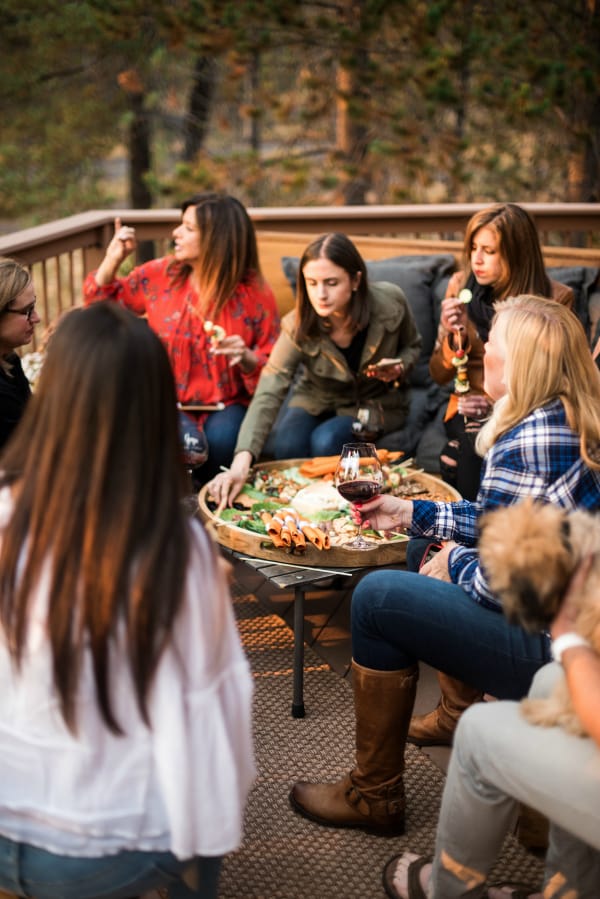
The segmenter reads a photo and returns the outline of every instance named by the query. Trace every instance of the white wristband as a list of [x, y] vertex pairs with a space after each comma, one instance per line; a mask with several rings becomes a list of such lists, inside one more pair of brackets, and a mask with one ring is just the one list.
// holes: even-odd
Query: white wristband
[[562, 663], [562, 656], [565, 651], [571, 648], [579, 646], [590, 647], [590, 643], [585, 638], [574, 632], [566, 632], [551, 642], [551, 651], [553, 659], [558, 663]]

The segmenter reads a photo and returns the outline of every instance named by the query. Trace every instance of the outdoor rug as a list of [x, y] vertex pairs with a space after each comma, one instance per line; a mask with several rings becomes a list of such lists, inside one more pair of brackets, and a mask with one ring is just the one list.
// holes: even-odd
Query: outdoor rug
[[[252, 594], [234, 596], [234, 605], [242, 640], [255, 677], [254, 728], [258, 775], [247, 805], [242, 848], [225, 859], [220, 888], [221, 899], [381, 899], [386, 895], [380, 881], [383, 866], [391, 856], [406, 849], [431, 855], [444, 779], [443, 773], [421, 750], [407, 746], [405, 779], [408, 807], [406, 835], [388, 838], [352, 831], [318, 826], [292, 812], [287, 796], [294, 780], [336, 780], [352, 766], [354, 754], [354, 722], [351, 686], [306, 646], [305, 662], [305, 719], [291, 718], [293, 634], [279, 616], [269, 613]], [[535, 884], [541, 882], [542, 866], [537, 858], [524, 851], [516, 840], [509, 837], [490, 879], [511, 879]]]

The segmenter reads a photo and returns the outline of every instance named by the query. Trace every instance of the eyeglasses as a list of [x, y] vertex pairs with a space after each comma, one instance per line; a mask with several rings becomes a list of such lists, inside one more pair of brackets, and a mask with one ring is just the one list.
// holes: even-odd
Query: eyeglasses
[[7, 308], [2, 311], [15, 314], [26, 316], [29, 323], [36, 309], [36, 305], [37, 304], [33, 303], [28, 306], [21, 309], [15, 309]]

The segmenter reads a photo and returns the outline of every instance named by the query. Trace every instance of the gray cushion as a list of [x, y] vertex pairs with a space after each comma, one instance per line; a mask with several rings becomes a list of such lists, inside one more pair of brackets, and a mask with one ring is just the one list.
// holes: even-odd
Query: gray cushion
[[588, 305], [590, 294], [595, 286], [600, 273], [600, 269], [586, 266], [571, 266], [569, 267], [551, 267], [547, 269], [548, 276], [555, 281], [562, 283], [573, 289], [574, 295], [574, 310], [587, 331], [590, 322]]
[[[421, 356], [410, 377], [410, 383], [416, 386], [426, 386], [431, 383], [428, 367], [435, 340], [439, 315], [439, 311], [434, 302], [436, 287], [440, 280], [447, 279], [455, 267], [455, 257], [450, 254], [437, 255], [431, 254], [410, 256], [401, 256], [378, 260], [366, 260], [368, 276], [372, 282], [387, 281], [399, 286], [404, 292], [423, 340]], [[299, 257], [282, 257], [282, 268], [295, 294]]]
[[[587, 331], [589, 324], [589, 301], [590, 295], [596, 287], [598, 278], [600, 274], [600, 269], [592, 267], [578, 266], [567, 266], [563, 267], [547, 267], [548, 276], [553, 280], [572, 288], [574, 293], [574, 310]], [[440, 278], [434, 289], [434, 301], [439, 321], [441, 302], [444, 298], [449, 278]]]

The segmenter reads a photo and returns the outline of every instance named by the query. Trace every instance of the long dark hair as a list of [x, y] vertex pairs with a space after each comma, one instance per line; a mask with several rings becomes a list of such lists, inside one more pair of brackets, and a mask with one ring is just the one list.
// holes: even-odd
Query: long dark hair
[[[254, 279], [262, 280], [255, 230], [247, 211], [240, 201], [229, 195], [211, 192], [197, 194], [182, 202], [181, 209], [183, 214], [191, 206], [195, 207], [195, 215], [200, 234], [200, 255], [195, 267], [201, 295], [202, 311], [216, 316], [235, 292], [240, 283], [246, 283]], [[192, 266], [188, 264], [179, 265], [174, 263], [171, 269], [174, 283], [183, 283], [192, 272]]]
[[323, 328], [323, 324], [310, 303], [303, 271], [308, 262], [321, 258], [325, 258], [346, 271], [352, 281], [360, 272], [360, 279], [350, 301], [348, 312], [354, 332], [360, 331], [368, 324], [369, 310], [367, 302], [368, 284], [366, 265], [356, 246], [344, 233], [333, 232], [319, 236], [306, 247], [299, 264], [296, 294], [296, 338], [300, 341], [307, 337], [315, 337]]
[[186, 488], [181, 462], [174, 382], [166, 350], [146, 323], [116, 304], [103, 302], [67, 313], [50, 339], [38, 386], [19, 425], [0, 458], [0, 487], [11, 487], [14, 505], [10, 520], [3, 531], [0, 553], [0, 619], [17, 667], [25, 649], [31, 597], [43, 574], [48, 576], [47, 633], [52, 649], [54, 682], [66, 723], [74, 732], [76, 699], [84, 648], [91, 650], [98, 705], [105, 722], [114, 733], [122, 732], [111, 707], [109, 657], [118, 629], [124, 627], [133, 682], [141, 715], [149, 724], [146, 702], [151, 681], [181, 604], [191, 539], [181, 499]]

